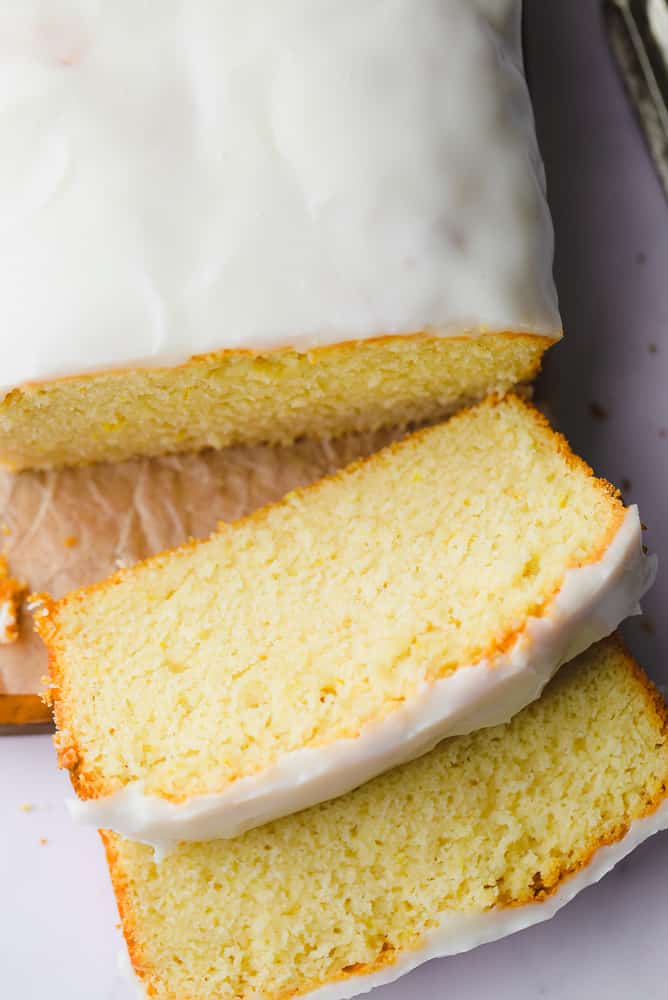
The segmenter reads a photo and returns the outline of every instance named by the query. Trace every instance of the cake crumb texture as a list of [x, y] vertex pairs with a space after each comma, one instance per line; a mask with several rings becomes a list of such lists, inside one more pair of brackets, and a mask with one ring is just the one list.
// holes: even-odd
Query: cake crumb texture
[[176, 801], [221, 790], [241, 777], [259, 773], [290, 751], [356, 737], [364, 726], [382, 718], [415, 695], [420, 686], [511, 648], [530, 616], [545, 614], [568, 569], [600, 559], [626, 515], [617, 494], [577, 459], [536, 410], [514, 397], [489, 401], [438, 426], [412, 436], [233, 525], [224, 525], [212, 538], [157, 557], [55, 603], [45, 599], [34, 622], [50, 649], [50, 696], [55, 704], [60, 765], [69, 769], [81, 798], [104, 797], [134, 780], [143, 780], [145, 792]]
[[237, 443], [288, 443], [303, 435], [330, 438], [349, 432], [439, 419], [491, 393], [503, 393], [521, 383], [530, 382], [538, 372], [542, 354], [554, 340], [543, 336], [499, 333], [470, 337], [399, 336], [352, 342], [305, 352], [284, 349], [262, 354], [241, 350], [208, 355], [174, 368], [137, 369], [80, 376], [13, 389], [0, 403], [0, 462], [12, 469], [44, 468], [223, 447]]
[[653, 812], [665, 797], [668, 769], [665, 708], [662, 699], [614, 638], [598, 644], [563, 669], [538, 700], [505, 725], [445, 741], [430, 754], [382, 776], [344, 796], [251, 831], [234, 840], [182, 845], [158, 865], [150, 848], [105, 831], [103, 835], [126, 939], [135, 970], [151, 997], [168, 1000], [221, 1000], [225, 998], [287, 998], [333, 981], [372, 972], [419, 946], [443, 914], [473, 914], [538, 902], [549, 896], [568, 876], [585, 866], [599, 846], [620, 840], [633, 821]]

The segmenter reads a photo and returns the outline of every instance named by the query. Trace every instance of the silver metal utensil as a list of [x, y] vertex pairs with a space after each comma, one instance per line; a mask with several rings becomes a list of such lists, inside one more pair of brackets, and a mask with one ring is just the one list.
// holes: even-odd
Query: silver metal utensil
[[667, 195], [668, 191], [668, 0], [603, 0], [604, 17], [609, 40], [631, 99], [647, 140], [648, 146]]

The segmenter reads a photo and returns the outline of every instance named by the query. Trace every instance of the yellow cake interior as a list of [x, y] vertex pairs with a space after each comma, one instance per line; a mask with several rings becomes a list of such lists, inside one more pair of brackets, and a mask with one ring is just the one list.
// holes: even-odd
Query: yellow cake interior
[[444, 742], [429, 755], [382, 776], [343, 797], [254, 830], [235, 840], [183, 845], [156, 866], [151, 849], [109, 833], [104, 835], [125, 933], [136, 970], [152, 997], [169, 1000], [292, 996], [339, 978], [360, 975], [394, 961], [403, 950], [419, 948], [422, 937], [438, 925], [439, 913], [478, 913], [496, 907], [535, 903], [553, 891], [566, 876], [586, 863], [599, 845], [621, 838], [632, 820], [652, 811], [667, 792], [668, 752], [663, 702], [615, 640], [606, 640], [563, 669], [541, 697], [508, 724]]
[[624, 508], [614, 492], [573, 455], [536, 410], [514, 397], [487, 401], [441, 425], [419, 433], [234, 525], [223, 526], [210, 540], [159, 556], [102, 584], [70, 595], [37, 619], [49, 647], [61, 764], [71, 770], [77, 792], [85, 799], [107, 794], [138, 778], [147, 791], [177, 801], [224, 788], [235, 779], [261, 771], [289, 751], [358, 735], [360, 729], [411, 699], [419, 685], [510, 648], [530, 617], [548, 608], [568, 569], [600, 558], [624, 518]]
[[420, 422], [441, 417], [492, 392], [500, 393], [536, 377], [543, 352], [554, 340], [544, 336], [499, 333], [456, 338], [421, 335], [350, 342], [302, 353], [287, 348], [262, 355], [238, 350], [209, 355], [178, 367], [131, 370], [81, 376], [15, 389], [0, 404], [0, 462], [15, 470], [128, 459], [140, 455], [155, 455], [249, 442], [287, 443], [301, 436], [334, 437], [349, 431]]

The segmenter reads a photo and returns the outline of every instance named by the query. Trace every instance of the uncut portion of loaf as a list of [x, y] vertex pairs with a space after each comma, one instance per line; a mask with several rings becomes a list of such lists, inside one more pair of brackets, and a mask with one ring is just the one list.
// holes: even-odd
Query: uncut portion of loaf
[[[488, 401], [446, 423], [413, 436], [236, 524], [224, 526], [210, 540], [164, 554], [44, 608], [36, 622], [48, 645], [60, 764], [70, 769], [76, 791], [83, 799], [97, 799], [139, 784], [143, 794], [177, 803], [228, 790], [281, 764], [290, 752], [326, 748], [346, 739], [354, 749], [356, 739], [424, 693], [425, 686], [456, 673], [460, 668], [502, 655], [516, 644], [531, 617], [547, 615], [569, 569], [600, 560], [625, 519], [625, 510], [612, 488], [592, 475], [536, 410], [515, 398]], [[521, 708], [536, 693], [506, 707], [498, 722]], [[178, 829], [175, 838], [207, 839]], [[122, 822], [98, 817], [99, 826]]]
[[[103, 834], [125, 935], [135, 972], [150, 996], [161, 1000], [288, 997], [333, 983], [330, 998], [368, 990], [364, 977], [385, 970], [387, 981], [400, 973], [403, 964], [472, 946], [477, 932], [473, 923], [468, 942], [459, 935], [471, 918], [485, 917], [488, 940], [551, 915], [560, 889], [566, 902], [570, 877], [589, 864], [593, 882], [643, 834], [642, 818], [653, 813], [666, 798], [668, 755], [665, 705], [616, 640], [606, 640], [563, 669], [541, 697], [508, 724], [444, 742], [429, 755], [386, 774], [343, 797], [246, 833], [236, 840], [184, 845], [158, 865], [149, 848], [108, 833]], [[610, 852], [603, 868], [596, 851], [623, 838], [635, 820], [628, 843]], [[661, 825], [660, 815], [644, 827], [646, 836]], [[586, 870], [576, 880], [580, 888], [588, 879]]]
[[0, 299], [3, 321], [0, 327], [0, 462], [15, 469], [107, 461], [244, 442], [288, 442], [302, 434], [324, 435], [443, 417], [457, 408], [534, 378], [544, 349], [562, 336], [552, 272], [553, 235], [521, 51], [521, 0], [421, 0], [418, 14], [413, 0], [361, 4], [348, 0], [190, 0], [186, 3], [139, 4], [134, 0], [24, 0], [0, 6], [0, 75], [4, 83], [0, 127]]

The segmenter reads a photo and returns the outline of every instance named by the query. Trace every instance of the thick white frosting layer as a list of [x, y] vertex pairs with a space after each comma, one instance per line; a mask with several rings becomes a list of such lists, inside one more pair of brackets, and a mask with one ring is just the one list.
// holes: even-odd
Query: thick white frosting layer
[[294, 750], [261, 773], [238, 780], [219, 793], [196, 797], [178, 804], [145, 793], [141, 782], [133, 782], [107, 798], [70, 801], [69, 806], [75, 821], [114, 830], [130, 838], [152, 844], [161, 857], [180, 840], [196, 841], [235, 836], [263, 823], [345, 793], [382, 772], [425, 753], [444, 738], [505, 722], [539, 695], [558, 667], [613, 631], [622, 620], [638, 610], [638, 601], [655, 579], [656, 557], [644, 557], [637, 507], [629, 509], [621, 527], [599, 561], [567, 572], [559, 592], [544, 617], [528, 619], [525, 629], [510, 652], [463, 668], [436, 682], [423, 682], [413, 698], [382, 720], [365, 726], [357, 738], [339, 740], [322, 747]]
[[303, 349], [348, 339], [429, 330], [444, 335], [493, 330], [535, 331], [558, 337], [560, 324], [551, 273], [552, 233], [519, 43], [520, 0], [420, 0], [295, 0], [161, 0], [160, 4], [119, 0], [0, 0], [0, 344], [4, 349], [0, 393], [20, 384], [115, 367], [169, 365], [221, 348], [267, 349], [289, 345]]
[[[589, 863], [583, 869], [566, 879], [556, 892], [544, 901], [503, 909], [493, 909], [479, 913], [468, 914], [455, 912], [441, 915], [439, 926], [426, 935], [421, 948], [401, 953], [394, 964], [371, 974], [344, 979], [324, 986], [304, 995], [303, 1000], [346, 1000], [392, 982], [431, 959], [452, 956], [505, 937], [551, 918], [585, 888], [596, 883], [645, 840], [668, 827], [668, 801], [664, 801], [653, 814], [633, 822], [627, 834], [618, 842], [599, 848]], [[136, 987], [139, 1000], [148, 996], [143, 985], [136, 977], [127, 953], [124, 949], [119, 956], [119, 965]]]

